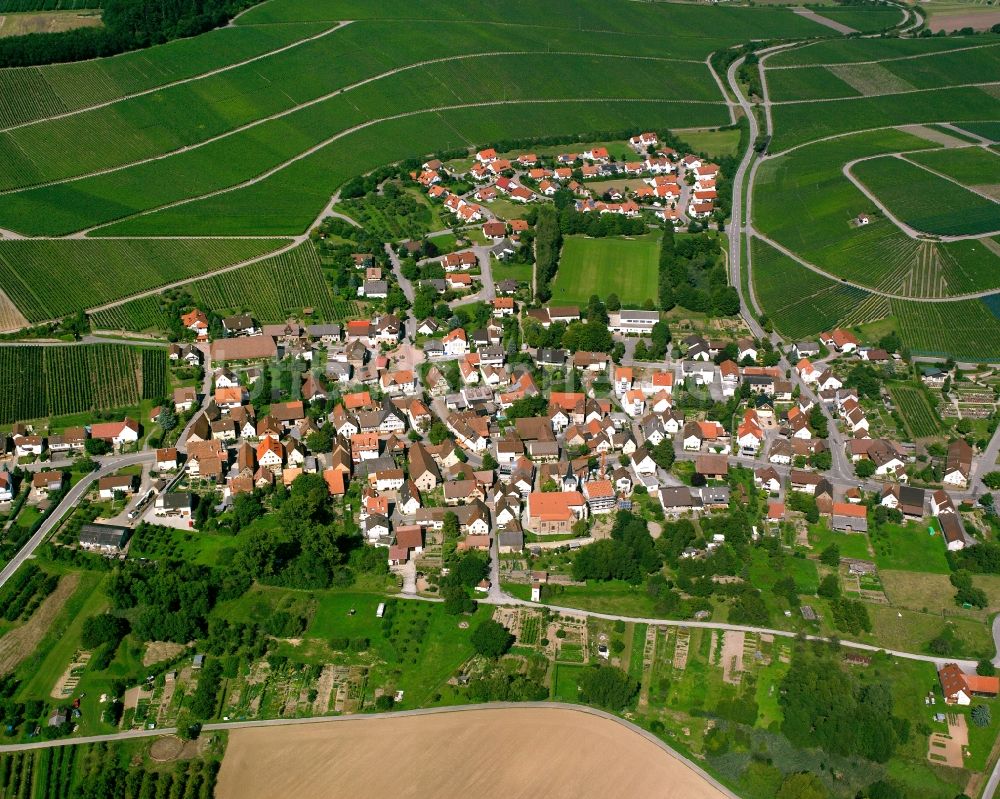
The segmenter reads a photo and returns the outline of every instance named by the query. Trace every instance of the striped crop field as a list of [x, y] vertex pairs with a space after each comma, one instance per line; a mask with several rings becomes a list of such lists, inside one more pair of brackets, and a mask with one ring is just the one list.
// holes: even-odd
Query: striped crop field
[[864, 185], [902, 222], [922, 232], [935, 235], [968, 235], [1000, 232], [1000, 203], [969, 190], [901, 158], [884, 157], [863, 161], [852, 166], [853, 175]]
[[840, 284], [805, 268], [756, 237], [752, 242], [752, 272], [754, 293], [763, 311], [782, 335], [792, 339], [811, 336], [835, 326], [870, 296], [864, 291]]
[[990, 301], [996, 301], [997, 295], [984, 301], [979, 299], [937, 303], [915, 302], [895, 299], [891, 301], [892, 312], [898, 324], [898, 332], [903, 343], [915, 355], [953, 356], [957, 359], [975, 362], [1000, 362], [1000, 318], [991, 310]]
[[318, 256], [311, 242], [307, 242], [292, 250], [264, 260], [252, 265], [194, 282], [186, 287], [197, 306], [221, 313], [249, 312], [262, 323], [282, 322], [291, 316], [302, 317], [304, 308], [313, 308], [315, 318], [326, 320], [341, 318], [338, 312], [345, 307], [336, 302], [324, 277]]
[[965, 147], [944, 149], [931, 152], [910, 154], [907, 159], [915, 162], [927, 168], [946, 175], [967, 186], [993, 186], [1000, 185], [1000, 154], [980, 147]]
[[151, 49], [135, 51], [111, 58], [35, 67], [0, 69], [0, 126], [5, 127], [21, 124], [111, 101], [130, 94], [149, 90], [175, 81], [184, 80], [273, 51], [328, 29], [331, 25], [309, 24], [259, 27], [228, 27], [212, 31], [195, 38], [179, 39]]
[[929, 437], [938, 433], [941, 427], [939, 419], [923, 390], [911, 384], [890, 384], [890, 394], [911, 436], [915, 439]]
[[162, 348], [141, 348], [124, 345], [89, 345], [0, 347], [0, 424], [91, 410], [132, 407], [143, 400], [160, 398], [166, 393], [166, 350]]
[[162, 331], [168, 329], [168, 319], [161, 304], [159, 294], [135, 299], [92, 314], [90, 318], [93, 327], [98, 330], [139, 332]]
[[153, 240], [13, 240], [0, 242], [0, 287], [30, 323], [61, 317], [116, 300], [128, 295], [234, 264], [279, 248], [283, 242], [279, 240], [226, 240], [195, 239], [179, 241]]

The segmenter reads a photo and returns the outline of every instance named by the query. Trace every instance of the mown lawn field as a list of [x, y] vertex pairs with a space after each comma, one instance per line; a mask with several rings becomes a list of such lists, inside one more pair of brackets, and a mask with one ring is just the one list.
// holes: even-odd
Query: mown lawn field
[[737, 128], [727, 128], [725, 129], [698, 131], [691, 130], [687, 131], [678, 131], [677, 135], [696, 152], [703, 152], [712, 158], [736, 155], [740, 139], [741, 131]]
[[909, 522], [905, 525], [883, 524], [879, 530], [869, 533], [876, 553], [876, 562], [879, 568], [943, 574], [948, 574], [950, 570], [945, 554], [945, 546], [939, 527], [933, 521], [930, 526]]
[[610, 293], [616, 293], [624, 306], [642, 306], [648, 299], [655, 302], [657, 295], [659, 247], [659, 236], [650, 235], [635, 239], [612, 238], [594, 239], [578, 236], [567, 237], [564, 241], [557, 273], [552, 285], [552, 304], [586, 304], [594, 293], [605, 300]]
[[887, 157], [863, 161], [854, 165], [851, 170], [855, 177], [864, 185], [901, 221], [922, 232], [938, 235], [966, 235], [1000, 231], [1000, 204], [968, 190], [931, 172], [902, 159]]

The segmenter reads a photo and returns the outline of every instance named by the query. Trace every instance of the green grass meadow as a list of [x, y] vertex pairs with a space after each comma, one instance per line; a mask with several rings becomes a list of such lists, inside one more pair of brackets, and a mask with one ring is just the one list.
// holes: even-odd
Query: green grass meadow
[[558, 270], [552, 285], [552, 304], [586, 304], [594, 293], [603, 299], [616, 292], [624, 307], [641, 306], [648, 300], [656, 301], [657, 296], [659, 237], [654, 234], [634, 239], [616, 238], [594, 239], [578, 236], [567, 237], [564, 241]]

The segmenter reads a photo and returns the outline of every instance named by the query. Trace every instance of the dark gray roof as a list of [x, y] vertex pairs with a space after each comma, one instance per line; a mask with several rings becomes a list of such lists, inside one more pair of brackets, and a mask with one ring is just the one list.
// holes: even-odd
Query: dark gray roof
[[310, 336], [316, 337], [331, 336], [340, 338], [342, 331], [341, 325], [337, 324], [314, 324], [307, 326], [307, 331]]
[[86, 524], [81, 526], [78, 537], [79, 543], [89, 545], [121, 548], [128, 533], [128, 528], [101, 524]]

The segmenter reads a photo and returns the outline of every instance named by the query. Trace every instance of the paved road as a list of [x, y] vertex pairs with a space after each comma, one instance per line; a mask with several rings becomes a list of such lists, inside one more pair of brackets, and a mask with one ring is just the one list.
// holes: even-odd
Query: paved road
[[85, 476], [69, 490], [63, 499], [24, 546], [0, 572], [0, 588], [4, 585], [14, 573], [33, 553], [66, 512], [70, 510], [83, 496], [93, 482], [102, 477], [110, 475], [124, 467], [152, 461], [156, 455], [151, 451], [144, 451], [139, 453], [108, 458], [100, 469]]
[[736, 76], [737, 71], [745, 61], [745, 57], [732, 62], [727, 72], [727, 81], [731, 90], [743, 109], [750, 127], [749, 144], [733, 179], [733, 185], [731, 217], [727, 230], [729, 238], [729, 260], [730, 282], [737, 290], [740, 300], [740, 312], [753, 335], [758, 338], [764, 338], [766, 334], [749, 307], [741, 287], [741, 260], [744, 239], [742, 227], [743, 182], [751, 163], [755, 157], [754, 145], [759, 134], [759, 127], [752, 107], [743, 93]]
[[[493, 600], [492, 593], [480, 601], [489, 604], [518, 605], [532, 607], [545, 607], [554, 612], [607, 620], [631, 622], [664, 627], [693, 628], [766, 634], [787, 638], [797, 638], [800, 633], [776, 629], [707, 621], [670, 620], [650, 617], [638, 617], [616, 614], [610, 614], [567, 607], [546, 603], [535, 603], [506, 595], [500, 600]], [[974, 670], [978, 661], [952, 658], [943, 658], [920, 654], [888, 649], [873, 645], [838, 639], [842, 646], [849, 648], [872, 652], [885, 652], [893, 656], [910, 660], [933, 663], [938, 667], [946, 663], [957, 663], [966, 669]], [[832, 640], [823, 636], [805, 635], [806, 640], [827, 642]]]
[[160, 339], [138, 338], [122, 338], [111, 336], [105, 336], [97, 334], [88, 334], [75, 341], [63, 341], [55, 339], [42, 339], [7, 341], [0, 341], [0, 347], [15, 347], [19, 348], [37, 346], [47, 347], [68, 346], [78, 346], [86, 344], [121, 344], [126, 343], [154, 347], [168, 347], [170, 343]]
[[1000, 783], [1000, 760], [998, 760], [985, 786], [981, 795], [981, 799], [993, 799], [998, 786]]
[[210, 345], [206, 343], [194, 345], [202, 352], [204, 375], [202, 384], [200, 388], [201, 401], [198, 408], [178, 436], [176, 448], [182, 455], [187, 453], [187, 441], [190, 430], [201, 413], [208, 405], [214, 396], [212, 390], [214, 376]]

